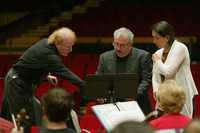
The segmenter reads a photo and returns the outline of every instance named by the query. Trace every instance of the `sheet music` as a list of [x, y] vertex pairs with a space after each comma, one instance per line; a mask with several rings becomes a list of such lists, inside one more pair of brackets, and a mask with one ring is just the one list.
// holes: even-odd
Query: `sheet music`
[[117, 108], [114, 103], [113, 105], [112, 103], [110, 104], [96, 105], [92, 107], [93, 110], [104, 126], [108, 132], [112, 130], [116, 125], [124, 121], [130, 120], [137, 121], [142, 121], [146, 118], [145, 117], [139, 106], [136, 101], [130, 101], [128, 102], [118, 102], [115, 104], [119, 107]]
[[137, 120], [135, 121], [143, 121], [145, 120], [145, 116], [141, 109], [140, 108], [137, 102], [135, 101], [129, 101], [127, 102], [118, 102], [116, 103], [118, 107], [119, 107], [121, 111], [126, 111], [126, 112], [131, 114], [129, 115], [135, 115], [131, 117], [133, 117]]
[[[117, 112], [119, 111], [117, 107], [113, 104], [103, 104], [101, 105], [96, 105], [92, 107], [93, 110], [97, 116], [100, 120], [103, 125], [106, 126], [105, 128], [111, 129], [110, 121], [108, 120], [108, 116], [106, 116], [110, 113]], [[111, 119], [109, 118], [112, 122], [113, 121], [111, 117]]]

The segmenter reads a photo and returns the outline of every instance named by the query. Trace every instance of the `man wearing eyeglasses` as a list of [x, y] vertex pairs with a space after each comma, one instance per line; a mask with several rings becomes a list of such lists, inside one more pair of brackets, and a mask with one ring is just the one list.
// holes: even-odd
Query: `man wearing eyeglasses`
[[124, 27], [123, 27], [114, 31], [114, 38], [113, 42], [114, 50], [108, 51], [100, 55], [99, 65], [98, 66], [96, 74], [109, 74], [130, 73], [135, 73], [139, 75], [140, 80], [139, 85], [137, 91], [137, 101], [144, 113], [147, 114], [151, 112], [151, 108], [150, 103], [148, 97], [148, 87], [151, 81], [152, 62], [150, 53], [146, 51], [136, 48], [132, 46], [134, 37], [134, 34], [128, 29]]

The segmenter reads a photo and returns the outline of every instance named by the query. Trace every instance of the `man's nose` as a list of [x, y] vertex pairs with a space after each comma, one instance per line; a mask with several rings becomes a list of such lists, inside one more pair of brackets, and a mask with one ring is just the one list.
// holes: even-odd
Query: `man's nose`
[[156, 41], [157, 40], [153, 39], [153, 43], [156, 43]]
[[121, 50], [121, 48], [122, 47], [118, 46], [117, 45], [116, 50]]

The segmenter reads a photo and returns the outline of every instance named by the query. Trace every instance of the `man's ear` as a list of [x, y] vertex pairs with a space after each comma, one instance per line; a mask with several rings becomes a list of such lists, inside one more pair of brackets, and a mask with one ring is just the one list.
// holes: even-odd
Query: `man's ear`
[[114, 48], [114, 41], [112, 44]]
[[168, 35], [165, 36], [168, 41], [170, 40], [170, 36]]

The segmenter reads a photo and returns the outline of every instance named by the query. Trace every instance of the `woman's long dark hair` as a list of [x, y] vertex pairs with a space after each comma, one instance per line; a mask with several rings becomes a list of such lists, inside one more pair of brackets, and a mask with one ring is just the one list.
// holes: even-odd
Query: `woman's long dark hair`
[[151, 28], [151, 30], [157, 33], [161, 36], [163, 37], [167, 37], [167, 36], [169, 37], [169, 41], [168, 44], [171, 45], [172, 45], [173, 42], [175, 38], [175, 32], [173, 26], [166, 21], [162, 21], [155, 23]]

